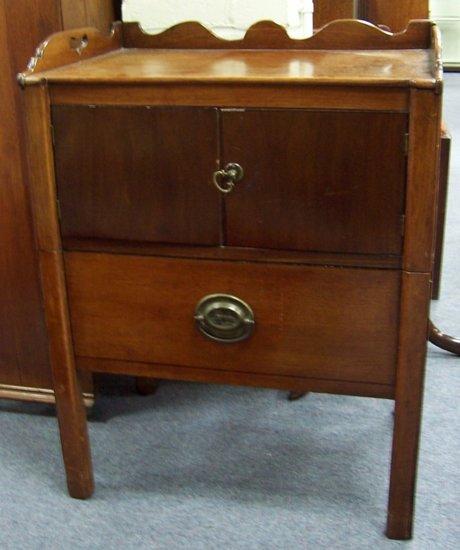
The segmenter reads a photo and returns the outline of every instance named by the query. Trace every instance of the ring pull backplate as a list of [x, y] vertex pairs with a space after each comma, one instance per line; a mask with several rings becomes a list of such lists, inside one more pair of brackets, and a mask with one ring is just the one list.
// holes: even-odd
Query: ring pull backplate
[[205, 297], [199, 301], [196, 307], [194, 317], [198, 330], [204, 335], [212, 340], [224, 343], [230, 343], [242, 341], [248, 339], [254, 330], [255, 322], [254, 314], [250, 306], [242, 300], [234, 296], [225, 294], [212, 294]]

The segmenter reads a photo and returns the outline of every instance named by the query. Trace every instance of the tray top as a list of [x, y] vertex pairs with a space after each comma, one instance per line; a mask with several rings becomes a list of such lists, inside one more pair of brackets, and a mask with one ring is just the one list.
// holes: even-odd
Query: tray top
[[35, 75], [52, 83], [125, 83], [198, 82], [262, 82], [277, 83], [281, 82], [312, 83], [346, 83], [353, 82], [366, 84], [407, 83], [416, 82], [419, 87], [432, 87], [436, 81], [431, 71], [432, 62], [429, 50], [348, 51], [256, 50], [169, 50], [121, 49], [107, 54]]
[[292, 41], [281, 27], [269, 22], [261, 22], [250, 28], [242, 41], [223, 41], [196, 23], [182, 24], [157, 35], [149, 35], [133, 24], [116, 25], [108, 37], [93, 29], [82, 29], [60, 33], [52, 36], [39, 47], [26, 72], [20, 75], [21, 84], [27, 85], [45, 81], [62, 84], [127, 84], [134, 83], [157, 84], [173, 82], [180, 83], [261, 83], [384, 85], [434, 88], [441, 79], [440, 50], [436, 26], [427, 21], [413, 21], [404, 33], [392, 34], [364, 22], [350, 20], [333, 22], [309, 39]]

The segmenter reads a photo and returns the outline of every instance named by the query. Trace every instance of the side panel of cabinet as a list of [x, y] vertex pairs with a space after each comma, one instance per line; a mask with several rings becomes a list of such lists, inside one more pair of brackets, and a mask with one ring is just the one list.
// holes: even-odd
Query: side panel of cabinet
[[55, 139], [56, 173], [61, 213], [61, 226], [64, 237], [119, 239], [137, 241], [211, 245], [220, 243], [221, 223], [220, 197], [212, 185], [212, 174], [216, 168], [218, 155], [217, 112], [212, 109], [175, 108], [58, 106], [53, 108], [53, 120]]
[[226, 198], [227, 232], [227, 245], [238, 246], [351, 253], [400, 255], [402, 246], [402, 221], [406, 166], [404, 139], [407, 128], [407, 115], [392, 113], [313, 111], [301, 110], [245, 110], [247, 111], [222, 111], [223, 163], [236, 162], [244, 167], [245, 177]]

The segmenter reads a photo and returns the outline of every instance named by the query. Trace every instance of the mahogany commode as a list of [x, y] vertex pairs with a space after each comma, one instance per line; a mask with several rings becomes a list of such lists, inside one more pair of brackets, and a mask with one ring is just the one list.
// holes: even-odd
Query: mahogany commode
[[438, 32], [430, 21], [413, 21], [405, 32], [393, 35], [361, 21], [336, 21], [307, 40], [291, 40], [282, 28], [268, 21], [255, 24], [241, 41], [223, 41], [196, 23], [178, 25], [158, 35], [147, 35], [135, 24], [116, 24], [108, 37], [91, 28], [59, 33], [44, 43], [21, 78], [27, 107], [31, 192], [62, 445], [70, 495], [81, 499], [92, 495], [93, 481], [85, 414], [76, 371], [81, 370], [389, 398], [396, 402], [387, 533], [390, 538], [409, 538], [411, 534], [432, 264], [442, 85]]

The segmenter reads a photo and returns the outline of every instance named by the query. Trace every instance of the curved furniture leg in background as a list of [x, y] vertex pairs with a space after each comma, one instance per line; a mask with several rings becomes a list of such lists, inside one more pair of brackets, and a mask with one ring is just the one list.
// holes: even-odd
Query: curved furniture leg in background
[[429, 331], [428, 338], [431, 343], [444, 350], [457, 355], [460, 355], [460, 339], [453, 337], [443, 333], [430, 321], [429, 324]]

